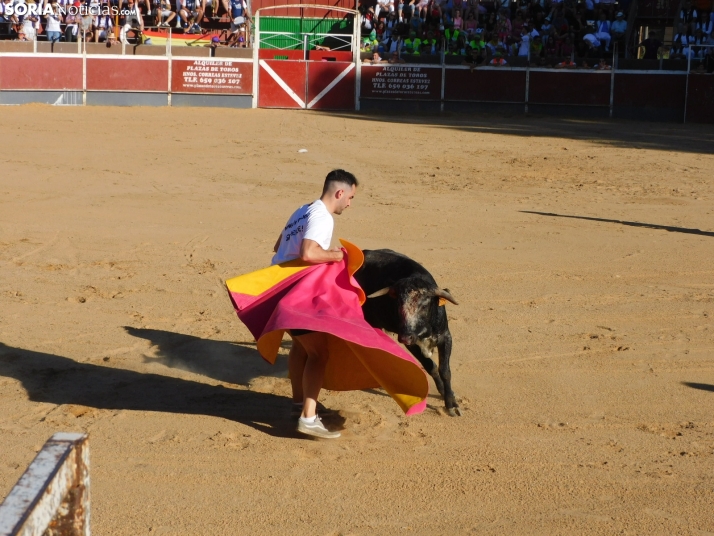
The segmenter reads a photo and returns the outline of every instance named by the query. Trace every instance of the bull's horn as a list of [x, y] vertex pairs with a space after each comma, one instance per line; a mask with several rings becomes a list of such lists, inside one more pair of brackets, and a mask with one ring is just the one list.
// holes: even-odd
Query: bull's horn
[[458, 303], [453, 297], [450, 293], [448, 289], [436, 289], [434, 292], [435, 296], [446, 299], [448, 301], [454, 304], [454, 305], [458, 305]]
[[367, 296], [367, 298], [374, 298], [382, 296], [389, 293], [391, 289], [391, 287], [385, 287]]

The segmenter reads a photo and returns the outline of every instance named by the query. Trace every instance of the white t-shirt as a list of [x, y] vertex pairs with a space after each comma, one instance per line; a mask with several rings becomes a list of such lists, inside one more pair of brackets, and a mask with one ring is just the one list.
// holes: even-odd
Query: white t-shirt
[[289, 219], [282, 233], [282, 237], [277, 251], [272, 260], [271, 265], [280, 264], [300, 257], [300, 249], [303, 238], [315, 241], [326, 251], [330, 248], [334, 223], [333, 217], [321, 200], [317, 200], [312, 203], [301, 206]]

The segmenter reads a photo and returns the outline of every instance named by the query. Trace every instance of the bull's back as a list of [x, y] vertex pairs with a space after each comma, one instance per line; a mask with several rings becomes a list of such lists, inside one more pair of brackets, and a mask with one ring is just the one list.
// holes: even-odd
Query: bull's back
[[355, 274], [355, 278], [366, 293], [370, 294], [395, 283], [399, 280], [417, 274], [421, 274], [433, 281], [431, 274], [420, 264], [407, 256], [389, 249], [380, 249], [378, 250], [364, 250], [365, 261], [362, 267]]
[[[413, 259], [389, 249], [381, 249], [377, 250], [364, 250], [365, 261], [362, 267], [353, 275], [367, 295], [392, 285], [401, 279], [417, 274], [424, 275], [433, 281], [433, 278], [425, 268]], [[369, 298], [363, 306], [363, 311], [367, 322], [374, 327], [397, 333], [399, 330], [400, 320], [397, 300], [387, 295], [374, 298]]]

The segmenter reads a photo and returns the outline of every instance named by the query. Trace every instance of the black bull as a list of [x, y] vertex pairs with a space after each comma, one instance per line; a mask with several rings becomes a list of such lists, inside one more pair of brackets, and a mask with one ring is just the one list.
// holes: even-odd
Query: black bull
[[[399, 341], [413, 354], [432, 377], [450, 415], [454, 416], [461, 415], [451, 384], [450, 357], [453, 346], [443, 299], [457, 304], [447, 289], [440, 289], [432, 276], [423, 266], [406, 256], [388, 249], [364, 250], [365, 263], [354, 276], [369, 298], [363, 306], [366, 321], [374, 327], [397, 334]], [[438, 349], [439, 363], [438, 369], [431, 358], [434, 349]]]

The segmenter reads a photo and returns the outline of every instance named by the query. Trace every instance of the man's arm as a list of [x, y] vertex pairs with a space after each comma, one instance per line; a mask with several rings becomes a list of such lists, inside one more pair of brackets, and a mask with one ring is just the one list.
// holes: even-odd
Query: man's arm
[[300, 257], [302, 261], [312, 264], [317, 264], [331, 262], [338, 262], [343, 259], [343, 255], [342, 251], [337, 249], [333, 250], [325, 250], [316, 242], [310, 239], [303, 239], [301, 243], [300, 253]]

